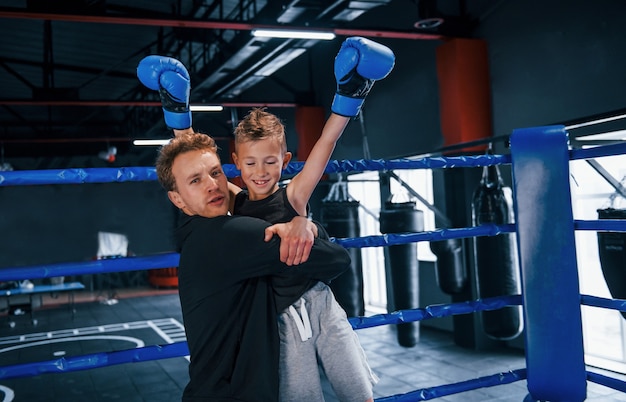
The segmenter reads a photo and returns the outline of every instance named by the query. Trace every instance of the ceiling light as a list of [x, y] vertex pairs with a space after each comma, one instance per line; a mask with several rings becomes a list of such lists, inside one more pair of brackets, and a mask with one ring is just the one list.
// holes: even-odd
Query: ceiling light
[[193, 112], [218, 112], [223, 111], [223, 106], [219, 105], [190, 105], [190, 110]]
[[164, 145], [170, 142], [170, 139], [151, 139], [143, 140], [137, 139], [133, 141], [133, 145], [138, 146], [159, 146]]
[[315, 31], [297, 31], [289, 30], [267, 29], [252, 29], [252, 35], [256, 37], [284, 38], [305, 39], [331, 40], [335, 38], [335, 34], [331, 32]]

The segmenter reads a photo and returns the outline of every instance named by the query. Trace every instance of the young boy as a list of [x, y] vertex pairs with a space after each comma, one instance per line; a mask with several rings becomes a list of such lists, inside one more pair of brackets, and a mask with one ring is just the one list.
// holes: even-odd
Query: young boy
[[[345, 40], [335, 59], [335, 76], [337, 80], [337, 90], [331, 106], [332, 112], [325, 125], [301, 172], [297, 174], [285, 189], [278, 186], [282, 171], [291, 159], [291, 153], [287, 152], [284, 127], [276, 116], [261, 109], [254, 109], [239, 123], [235, 131], [235, 150], [233, 158], [247, 189], [243, 191], [231, 184], [231, 191], [236, 194], [233, 210], [234, 214], [253, 216], [274, 223], [286, 222], [297, 216], [307, 216], [307, 204], [324, 171], [336, 144], [351, 117], [356, 117], [374, 82], [387, 76], [393, 68], [395, 57], [389, 48], [364, 38], [352, 37]], [[279, 315], [280, 347], [280, 401], [324, 401], [318, 366], [322, 367], [340, 401], [373, 401], [372, 385], [378, 380], [370, 369], [356, 335], [329, 287], [322, 282], [313, 282], [306, 286], [307, 291], [299, 301]], [[160, 92], [167, 125], [175, 130], [176, 135], [190, 131], [192, 117], [188, 111], [189, 78], [184, 67], [167, 60], [150, 61], [149, 68], [138, 68], [138, 76], [145, 85]], [[272, 285], [276, 292], [293, 285], [276, 279]]]
[[[336, 301], [329, 286], [321, 282], [309, 282], [300, 301], [279, 314], [280, 354], [280, 401], [324, 401], [319, 370], [321, 365], [339, 400], [360, 402], [373, 400], [372, 386], [377, 380], [370, 370], [356, 334], [349, 323], [345, 312]], [[311, 194], [323, 172], [337, 140], [348, 123], [349, 118], [332, 113], [302, 170], [286, 187], [278, 187], [282, 171], [291, 159], [291, 153], [287, 152], [284, 127], [277, 116], [260, 109], [254, 109], [240, 122], [235, 130], [235, 150], [233, 158], [247, 189], [236, 194], [233, 214], [260, 218], [272, 223], [284, 223], [296, 216], [307, 216], [307, 204]], [[284, 278], [272, 278], [272, 287], [278, 292], [294, 285]]]
[[[320, 400], [321, 386], [317, 381], [318, 363], [324, 370], [335, 392], [342, 401], [357, 401], [372, 400], [371, 384], [375, 383], [376, 379], [369, 369], [356, 335], [347, 320], [346, 314], [337, 303], [329, 287], [319, 282], [304, 294], [301, 300], [279, 315], [279, 325], [281, 337], [281, 367], [286, 367], [281, 373], [281, 400]], [[233, 158], [247, 189], [237, 194], [233, 212], [237, 215], [253, 216], [275, 223], [287, 222], [295, 216], [307, 216], [307, 204], [324, 171], [337, 141], [352, 116], [357, 116], [361, 104], [354, 108], [354, 98], [337, 94], [333, 102], [332, 113], [326, 123], [320, 137], [306, 161], [302, 171], [295, 176], [286, 187], [280, 188], [278, 184], [282, 171], [292, 158], [287, 149], [284, 127], [276, 116], [259, 109], [254, 109], [240, 122], [235, 130], [235, 150]], [[379, 61], [389, 69], [381, 78], [387, 75], [393, 66], [393, 57], [382, 49], [375, 48], [381, 53], [372, 53], [374, 44], [360, 38], [348, 38], [335, 60], [335, 71], [339, 82], [355, 68], [358, 72], [359, 66], [353, 64], [344, 71], [346, 58], [353, 61], [351, 53], [355, 46], [358, 52], [367, 54], [366, 62]], [[279, 291], [284, 284], [274, 280], [273, 287]], [[299, 361], [297, 366], [288, 362]]]

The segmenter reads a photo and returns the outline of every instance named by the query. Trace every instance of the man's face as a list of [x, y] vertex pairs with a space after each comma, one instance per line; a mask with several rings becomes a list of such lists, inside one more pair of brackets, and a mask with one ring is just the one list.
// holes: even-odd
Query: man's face
[[168, 191], [168, 196], [175, 205], [188, 215], [197, 215], [209, 218], [227, 215], [229, 208], [229, 194], [227, 180], [218, 157], [214, 152], [197, 150], [184, 153], [176, 157], [172, 166], [172, 171], [176, 184], [176, 191]]

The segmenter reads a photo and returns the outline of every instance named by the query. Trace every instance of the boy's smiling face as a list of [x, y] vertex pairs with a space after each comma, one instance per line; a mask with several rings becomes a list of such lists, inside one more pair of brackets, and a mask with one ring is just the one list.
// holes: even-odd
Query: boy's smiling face
[[282, 171], [287, 165], [291, 159], [291, 152], [283, 152], [283, 145], [278, 139], [269, 137], [257, 140], [252, 140], [239, 143], [236, 146], [236, 152], [232, 155], [236, 166], [241, 172], [241, 178], [246, 185], [249, 193], [249, 200], [260, 200], [266, 198], [277, 190]]

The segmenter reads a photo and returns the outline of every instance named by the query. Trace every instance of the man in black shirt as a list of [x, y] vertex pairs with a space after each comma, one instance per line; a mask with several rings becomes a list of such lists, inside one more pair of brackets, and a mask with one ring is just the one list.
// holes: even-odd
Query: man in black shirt
[[[180, 253], [179, 276], [179, 292], [190, 353], [190, 380], [183, 393], [183, 402], [210, 401], [261, 401], [274, 402], [278, 400], [278, 366], [279, 346], [277, 314], [298, 299], [306, 289], [298, 285], [277, 294], [271, 286], [270, 276], [302, 277], [302, 283], [308, 283], [310, 279], [328, 282], [348, 268], [350, 262], [348, 253], [342, 247], [316, 238], [309, 253], [295, 234], [307, 233], [312, 237], [318, 228], [303, 217], [297, 217], [290, 223], [270, 226], [267, 222], [253, 218], [240, 216], [228, 216], [229, 204], [228, 184], [217, 155], [214, 141], [204, 134], [191, 134], [176, 137], [161, 149], [156, 166], [159, 181], [168, 192], [168, 198], [184, 213], [175, 234]], [[289, 266], [279, 261], [280, 243], [276, 238], [266, 241], [274, 233], [288, 240], [307, 261], [297, 266]]]

